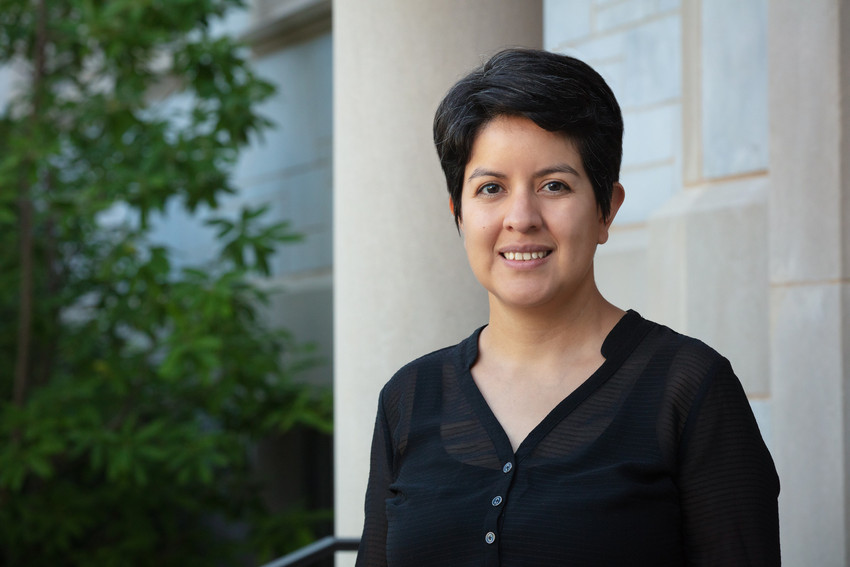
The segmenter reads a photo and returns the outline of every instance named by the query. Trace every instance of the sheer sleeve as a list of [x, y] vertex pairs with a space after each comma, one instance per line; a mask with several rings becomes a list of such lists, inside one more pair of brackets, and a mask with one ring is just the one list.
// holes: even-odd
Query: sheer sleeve
[[383, 391], [379, 403], [371, 449], [370, 470], [365, 502], [365, 517], [364, 528], [356, 560], [356, 567], [386, 567], [386, 543], [387, 531], [386, 500], [389, 495], [389, 487], [392, 481], [393, 461], [392, 441], [383, 405]]
[[713, 375], [702, 384], [685, 424], [680, 444], [678, 484], [681, 492], [685, 545], [689, 565], [780, 566], [778, 514], [777, 504], [779, 482], [772, 459], [763, 441], [742, 386], [726, 360], [722, 359]]

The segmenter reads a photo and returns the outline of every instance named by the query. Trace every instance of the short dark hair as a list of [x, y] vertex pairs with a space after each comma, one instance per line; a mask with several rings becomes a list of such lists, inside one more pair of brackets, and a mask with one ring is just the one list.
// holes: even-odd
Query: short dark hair
[[618, 181], [622, 154], [623, 121], [620, 109], [613, 92], [601, 76], [587, 64], [569, 56], [538, 50], [515, 48], [501, 51], [455, 84], [442, 100], [436, 112], [433, 129], [434, 141], [446, 180], [457, 224], [461, 218], [461, 199], [464, 171], [470, 157], [474, 140], [482, 128], [496, 117], [505, 115], [526, 117], [545, 130], [562, 133], [575, 143], [594, 190], [597, 206], [606, 220], [610, 214], [613, 184]]

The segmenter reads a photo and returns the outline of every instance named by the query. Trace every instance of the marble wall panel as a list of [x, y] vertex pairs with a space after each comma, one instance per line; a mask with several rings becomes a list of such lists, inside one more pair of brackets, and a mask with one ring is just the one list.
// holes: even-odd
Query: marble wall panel
[[332, 265], [332, 189], [328, 164], [328, 168], [318, 168], [287, 177], [276, 182], [279, 194], [270, 211], [271, 218], [291, 221], [292, 230], [304, 236], [303, 240], [283, 246], [275, 261], [275, 274], [280, 275], [325, 268], [330, 269]]
[[643, 165], [666, 161], [676, 158], [680, 153], [681, 109], [679, 104], [672, 103], [652, 107], [628, 110], [624, 114], [623, 167]]
[[622, 59], [624, 55], [625, 43], [625, 35], [621, 32], [601, 35], [592, 35], [563, 45], [555, 46], [557, 51], [579, 58], [586, 62], [598, 70], [597, 65], [603, 62]]
[[846, 434], [847, 430], [846, 389], [847, 368], [843, 361], [848, 343], [844, 320], [848, 285], [812, 285], [775, 286], [771, 291], [771, 365], [773, 378], [773, 421], [774, 455], [782, 484], [780, 499], [780, 528], [783, 544], [783, 563], [789, 565], [813, 565], [834, 566], [845, 565], [845, 546], [848, 530], [846, 511], [850, 505], [847, 483]]
[[545, 0], [543, 4], [544, 15], [543, 42], [544, 48], [554, 50], [566, 42], [571, 42], [590, 35], [591, 31], [591, 17], [592, 3], [585, 0]]
[[321, 364], [298, 375], [297, 379], [316, 384], [328, 385], [332, 379], [333, 370], [332, 345], [332, 329], [333, 295], [330, 278], [319, 280], [311, 280], [309, 286], [297, 286], [288, 281], [281, 282], [282, 293], [274, 294], [269, 308], [266, 312], [274, 325], [289, 329], [296, 330], [295, 338], [299, 344], [312, 344], [315, 348], [313, 354], [321, 358]]
[[612, 3], [608, 5], [599, 6], [595, 12], [594, 19], [594, 24], [595, 31], [604, 32], [634, 24], [655, 14], [657, 9], [655, 0], [627, 0], [622, 2]]
[[644, 226], [634, 226], [622, 228], [615, 227], [611, 229], [608, 242], [597, 248], [594, 264], [595, 276], [598, 287], [605, 298], [622, 309], [633, 309], [643, 314], [647, 314], [648, 300], [647, 248], [648, 234]]
[[625, 74], [622, 90], [617, 93], [620, 98], [620, 104], [625, 107], [653, 104], [679, 98], [681, 94], [681, 19], [675, 14], [648, 22], [638, 27], [628, 30], [625, 37]]
[[[672, 10], [676, 10], [680, 8], [682, 0], [658, 0], [657, 4], [657, 8], [658, 12], [664, 12]], [[683, 0], [686, 1], [692, 1], [690, 0]]]
[[256, 60], [255, 65], [258, 73], [277, 85], [277, 93], [258, 108], [261, 114], [273, 120], [277, 126], [273, 129], [266, 131], [261, 138], [254, 141], [250, 150], [242, 155], [234, 173], [243, 184], [250, 184], [252, 179], [276, 174], [284, 169], [313, 163], [318, 159], [330, 159], [332, 130], [332, 41], [329, 33], [291, 46]]
[[844, 38], [839, 42], [839, 3], [847, 13], [846, 3], [824, 1], [811, 5], [790, 1], [771, 4], [770, 42], [771, 176], [777, 180], [771, 190], [770, 237], [771, 277], [773, 282], [791, 282], [836, 280], [842, 276], [842, 248], [846, 249], [847, 216], [842, 218], [842, 210], [847, 210], [848, 158], [846, 140], [849, 134], [842, 130], [842, 114], [846, 114], [847, 94], [841, 90], [842, 73], [847, 67], [847, 59], [841, 60], [840, 44], [847, 45], [848, 28], [843, 30]]
[[680, 170], [675, 162], [670, 160], [643, 167], [623, 168], [620, 178], [626, 192], [626, 198], [615, 220], [615, 224], [627, 224], [644, 222], [673, 196], [680, 189]]
[[702, 4], [701, 32], [702, 36], [702, 87], [701, 92], [702, 114], [702, 174], [707, 178], [728, 176], [767, 169], [769, 156], [767, 70], [767, 0], [713, 0]]

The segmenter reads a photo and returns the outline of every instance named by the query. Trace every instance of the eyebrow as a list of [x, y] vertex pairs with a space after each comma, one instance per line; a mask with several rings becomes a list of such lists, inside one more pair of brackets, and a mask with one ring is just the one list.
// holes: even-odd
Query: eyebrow
[[476, 178], [483, 177], [493, 177], [497, 178], [502, 179], [506, 177], [504, 174], [494, 171], [479, 167], [474, 169], [470, 175], [467, 180], [470, 181]]
[[582, 177], [577, 170], [571, 166], [565, 163], [556, 164], [556, 165], [539, 171], [535, 173], [535, 177], [541, 177], [555, 173], [562, 173], [569, 174], [573, 175], [577, 177]]
[[[561, 163], [535, 172], [534, 177], [537, 178], [546, 176], [555, 173], [559, 173], [570, 174], [580, 178], [580, 175], [576, 169], [565, 163]], [[472, 171], [467, 180], [468, 181], [481, 177], [493, 177], [499, 179], [503, 179], [507, 177], [504, 173], [479, 167]]]

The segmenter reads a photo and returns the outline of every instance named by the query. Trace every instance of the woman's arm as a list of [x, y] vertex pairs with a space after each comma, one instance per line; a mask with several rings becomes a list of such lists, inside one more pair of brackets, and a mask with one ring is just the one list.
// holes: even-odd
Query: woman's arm
[[686, 551], [689, 565], [780, 566], [778, 507], [779, 482], [772, 459], [764, 443], [742, 386], [724, 358], [698, 392], [682, 434], [679, 455], [679, 485], [682, 505]]
[[383, 406], [383, 392], [379, 401], [371, 449], [370, 470], [365, 503], [365, 517], [364, 528], [356, 560], [356, 567], [386, 567], [386, 541], [387, 533], [386, 500], [389, 496], [389, 487], [392, 481], [393, 461], [392, 443], [389, 428]]

